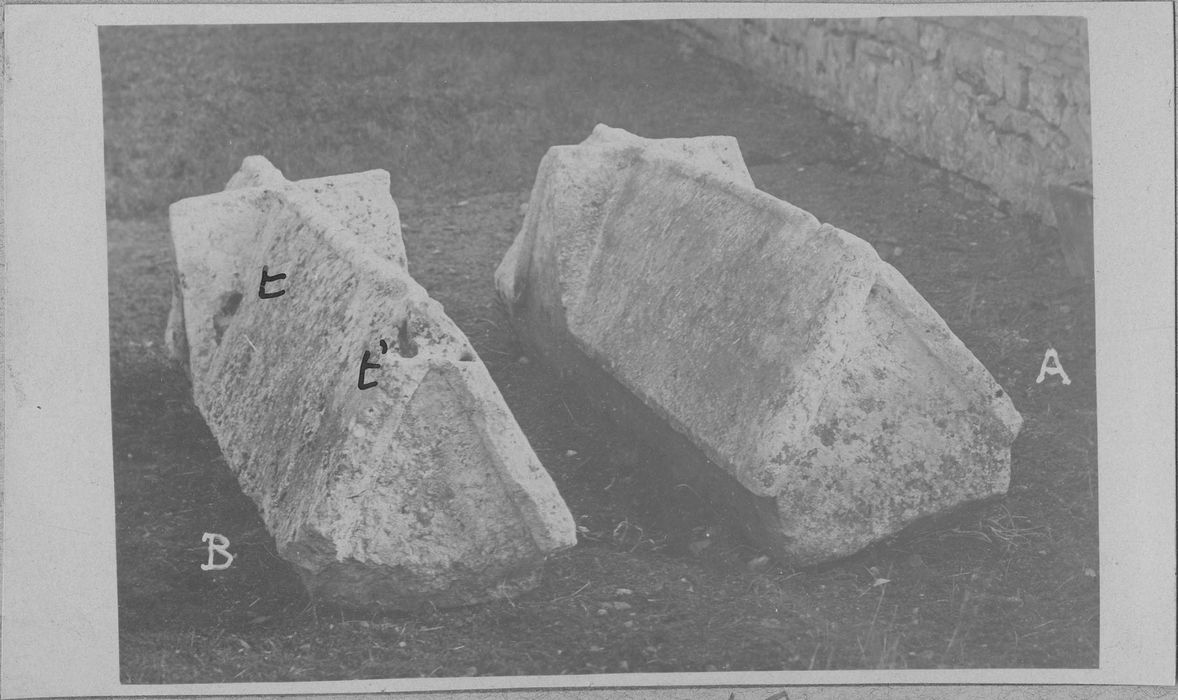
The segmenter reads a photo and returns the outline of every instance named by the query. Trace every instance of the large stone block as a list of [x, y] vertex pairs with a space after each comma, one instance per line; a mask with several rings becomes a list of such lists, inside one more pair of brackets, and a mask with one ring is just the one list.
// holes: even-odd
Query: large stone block
[[169, 339], [178, 352], [185, 344], [195, 401], [245, 492], [255, 501], [282, 557], [295, 565], [315, 597], [346, 606], [404, 608], [428, 601], [440, 606], [467, 604], [518, 592], [535, 585], [545, 555], [576, 543], [573, 519], [466, 337], [407, 272], [396, 207], [389, 194], [388, 173], [378, 171], [290, 183], [264, 159], [249, 158], [224, 192], [176, 202], [170, 211], [178, 274]]
[[924, 300], [869, 244], [753, 187], [739, 161], [715, 162], [715, 138], [679, 141], [675, 149], [600, 126], [584, 144], [551, 148], [541, 163], [522, 230], [497, 271], [496, 284], [519, 333], [540, 357], [578, 381], [624, 425], [635, 426], [669, 454], [681, 477], [700, 482], [754, 538], [781, 558], [804, 566], [840, 557], [895, 533], [920, 518], [1004, 493], [1009, 483], [1009, 449], [1022, 424], [1008, 396]]

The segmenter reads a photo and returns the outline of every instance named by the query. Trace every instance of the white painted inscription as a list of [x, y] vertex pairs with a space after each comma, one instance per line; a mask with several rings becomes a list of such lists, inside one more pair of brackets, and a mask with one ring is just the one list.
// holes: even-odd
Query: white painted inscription
[[1037, 379], [1036, 383], [1042, 383], [1047, 375], [1054, 375], [1060, 377], [1063, 385], [1069, 385], [1071, 381], [1060, 363], [1057, 351], [1053, 348], [1049, 348], [1045, 353]]
[[[219, 534], [205, 532], [202, 537], [202, 541], [208, 543], [208, 562], [205, 564], [201, 564], [201, 569], [205, 571], [227, 569], [232, 563], [235, 557], [227, 549], [231, 542], [224, 536]], [[218, 553], [225, 557], [225, 562], [218, 564], [214, 563], [216, 554]]]

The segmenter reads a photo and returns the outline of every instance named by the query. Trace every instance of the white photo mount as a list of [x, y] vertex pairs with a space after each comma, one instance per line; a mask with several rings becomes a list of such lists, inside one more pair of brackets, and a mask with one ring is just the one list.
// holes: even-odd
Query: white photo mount
[[[763, 698], [774, 690], [753, 690], [749, 684], [970, 683], [1172, 684], [1174, 680], [1174, 259], [1173, 8], [1169, 3], [996, 5], [846, 5], [638, 4], [628, 5], [9, 5], [5, 6], [4, 185], [5, 264], [4, 377], [3, 613], [0, 693], [3, 697], [415, 691], [576, 687], [569, 695], [622, 697], [602, 687], [661, 686], [639, 693], [649, 697], [681, 696], [674, 688], [717, 685], [699, 696]], [[832, 672], [583, 676], [171, 686], [119, 685], [109, 383], [102, 110], [97, 30], [102, 25], [391, 21], [505, 21], [772, 15], [801, 17], [874, 14], [1006, 14], [1082, 14], [1089, 19], [1092, 81], [1097, 293], [1101, 532], [1101, 669], [913, 672]], [[66, 368], [45, 359], [77, 346]]]

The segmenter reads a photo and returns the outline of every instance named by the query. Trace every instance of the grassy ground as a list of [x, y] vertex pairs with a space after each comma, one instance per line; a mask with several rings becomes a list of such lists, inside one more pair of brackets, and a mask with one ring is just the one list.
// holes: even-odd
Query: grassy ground
[[[1000, 667], [1094, 667], [1099, 663], [1093, 288], [1067, 277], [1052, 231], [1005, 213], [980, 190], [892, 150], [799, 97], [758, 86], [732, 67], [692, 51], [663, 27], [637, 24], [531, 25], [302, 26], [102, 29], [109, 238], [112, 400], [116, 480], [121, 663], [124, 683], [774, 669]], [[581, 141], [598, 121], [648, 136], [735, 135], [759, 187], [869, 241], [915, 285], [1005, 387], [1027, 422], [1014, 450], [1010, 496], [823, 569], [748, 569], [757, 553], [714, 526], [706, 503], [665, 479], [659, 458], [628, 442], [536, 362], [525, 363], [494, 300], [492, 273], [522, 222], [520, 208], [547, 147]], [[265, 154], [291, 179], [379, 168], [391, 171], [412, 272], [468, 334], [584, 531], [578, 547], [550, 558], [541, 587], [517, 599], [460, 609], [360, 616], [310, 602], [231, 474], [196, 409], [185, 376], [169, 364], [161, 349], [173, 264], [167, 231], [166, 206], [179, 198], [217, 191], [248, 154]], [[229, 536], [238, 560], [225, 572], [203, 573], [203, 531]], [[1046, 348], [1056, 347], [1073, 384], [1034, 383]]]

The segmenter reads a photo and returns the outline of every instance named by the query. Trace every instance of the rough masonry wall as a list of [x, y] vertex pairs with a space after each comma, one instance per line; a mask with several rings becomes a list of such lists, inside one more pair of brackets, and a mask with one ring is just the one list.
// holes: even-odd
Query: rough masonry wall
[[1048, 198], [1049, 184], [1091, 183], [1091, 140], [1087, 24], [1082, 17], [1015, 17], [939, 17], [813, 20], [787, 19], [683, 20], [676, 25], [713, 53], [746, 66], [772, 82], [812, 95], [821, 105], [898, 144], [902, 148], [985, 185], [1017, 209], [1041, 215], [1048, 225], [1055, 222]]

